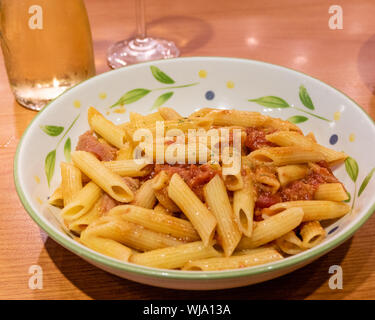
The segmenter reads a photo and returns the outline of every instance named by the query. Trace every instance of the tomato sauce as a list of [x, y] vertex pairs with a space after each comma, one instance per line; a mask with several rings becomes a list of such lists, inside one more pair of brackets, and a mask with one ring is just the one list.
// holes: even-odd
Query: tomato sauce
[[154, 170], [154, 174], [158, 174], [159, 172], [164, 171], [168, 174], [169, 178], [171, 178], [173, 174], [178, 173], [181, 177], [196, 194], [199, 198], [203, 199], [203, 186], [209, 182], [216, 174], [221, 174], [218, 170], [213, 169], [210, 165], [206, 164], [201, 165], [189, 164], [178, 164], [174, 165], [164, 164], [156, 164]]
[[256, 188], [258, 196], [256, 203], [256, 208], [267, 208], [279, 202], [307, 200], [313, 200], [315, 191], [317, 190], [320, 184], [329, 183], [339, 183], [338, 179], [337, 179], [329, 168], [327, 162], [317, 162], [313, 169], [311, 169], [307, 176], [302, 179], [294, 181], [283, 187], [274, 194], [272, 194], [258, 187]]
[[266, 140], [266, 135], [270, 134], [276, 131], [277, 130], [271, 129], [273, 130], [253, 127], [247, 127], [246, 130], [245, 146], [251, 150], [249, 151], [253, 151], [264, 147], [276, 147], [277, 145], [273, 143]]

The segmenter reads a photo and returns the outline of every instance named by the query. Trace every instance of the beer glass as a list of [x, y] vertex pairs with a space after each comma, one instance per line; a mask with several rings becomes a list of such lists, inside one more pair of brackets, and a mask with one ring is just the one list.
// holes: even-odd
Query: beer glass
[[178, 57], [180, 53], [174, 42], [163, 39], [149, 37], [146, 32], [145, 13], [145, 7], [144, 0], [135, 0], [135, 9], [137, 29], [137, 33], [135, 39], [123, 40], [114, 44], [109, 48], [107, 57], [108, 65], [113, 69], [145, 61], [157, 60]]
[[51, 100], [63, 92], [68, 88], [96, 74], [95, 69], [91, 33], [87, 13], [83, 0], [0, 0], [0, 37], [3, 54], [10, 85], [16, 99], [21, 105], [34, 110], [39, 110]]

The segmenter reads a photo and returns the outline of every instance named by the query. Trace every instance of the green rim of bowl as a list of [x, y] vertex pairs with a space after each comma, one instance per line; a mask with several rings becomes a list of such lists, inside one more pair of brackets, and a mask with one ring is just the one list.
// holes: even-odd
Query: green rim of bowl
[[[311, 261], [339, 245], [353, 235], [370, 217], [375, 209], [375, 202], [362, 218], [352, 226], [348, 225], [348, 229], [342, 234], [331, 240], [327, 243], [294, 256], [291, 256], [282, 260], [264, 265], [238, 269], [219, 271], [182, 271], [152, 268], [120, 261], [106, 256], [96, 252], [63, 235], [63, 233], [55, 230], [46, 223], [32, 207], [28, 201], [20, 183], [20, 179], [18, 171], [19, 156], [23, 143], [24, 138], [35, 121], [46, 109], [49, 105], [72, 89], [84, 83], [100, 77], [105, 77], [110, 73], [119, 72], [123, 72], [122, 68], [116, 70], [112, 70], [95, 76], [80, 83], [67, 90], [44, 107], [34, 118], [28, 126], [21, 138], [17, 148], [14, 160], [14, 179], [17, 193], [24, 207], [34, 221], [53, 239], [61, 245], [83, 258], [91, 260], [100, 265], [113, 268], [119, 271], [129, 272], [139, 275], [160, 278], [180, 280], [206, 280], [227, 279], [253, 276], [258, 274], [272, 272], [296, 265], [305, 261]], [[302, 72], [285, 67], [261, 61], [246, 59], [227, 57], [214, 57], [194, 57], [178, 58], [165, 60], [146, 62], [126, 67], [127, 69], [134, 68], [144, 65], [168, 63], [170, 61], [196, 61], [203, 60], [234, 61], [246, 63], [250, 62], [275, 67], [293, 72], [299, 74], [316, 81], [336, 91], [351, 101], [363, 112], [375, 127], [374, 121], [362, 107], [344, 93], [337, 89], [321, 81]]]

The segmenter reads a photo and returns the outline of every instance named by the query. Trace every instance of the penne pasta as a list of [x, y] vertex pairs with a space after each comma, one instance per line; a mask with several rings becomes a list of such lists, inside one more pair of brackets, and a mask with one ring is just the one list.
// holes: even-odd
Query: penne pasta
[[121, 177], [103, 165], [93, 154], [83, 151], [76, 151], [71, 154], [71, 156], [74, 164], [84, 173], [106, 192], [114, 199], [120, 202], [129, 202], [133, 200], [134, 196], [133, 192], [131, 190]]
[[308, 172], [308, 166], [303, 164], [299, 165], [287, 165], [276, 168], [278, 177], [281, 186], [285, 186], [291, 182], [297, 180], [304, 178]]
[[152, 186], [155, 191], [157, 191], [167, 187], [169, 183], [169, 179], [168, 174], [164, 171], [162, 171], [156, 175], [152, 180]]
[[181, 210], [168, 195], [168, 188], [164, 188], [159, 190], [154, 190], [154, 193], [159, 203], [169, 211], [173, 213], [174, 212], [181, 212]]
[[267, 117], [257, 112], [242, 111], [236, 110], [213, 110], [205, 115], [205, 117], [213, 120], [213, 125], [220, 126], [232, 126], [253, 127], [259, 127], [263, 125], [267, 118]]
[[71, 201], [68, 205], [64, 207], [61, 213], [62, 218], [67, 221], [70, 222], [81, 217], [84, 214], [89, 211], [89, 210], [100, 197], [102, 193], [101, 189], [92, 181], [85, 185], [76, 195], [73, 201]]
[[276, 240], [276, 244], [281, 251], [287, 254], [288, 254], [292, 255], [297, 254], [305, 250], [305, 247], [304, 247], [301, 239], [296, 235], [295, 231], [292, 230], [286, 234]]
[[189, 129], [202, 129], [207, 130], [211, 127], [212, 123], [212, 120], [208, 118], [181, 118], [183, 119], [170, 120], [164, 121], [164, 127], [166, 132], [169, 130], [178, 129], [185, 133], [187, 133]]
[[314, 199], [317, 200], [323, 200], [340, 201], [344, 201], [349, 199], [348, 195], [343, 186], [341, 183], [328, 183], [324, 184], [320, 184], [314, 194]]
[[123, 261], [129, 261], [129, 257], [132, 255], [132, 250], [116, 241], [109, 239], [102, 238], [98, 237], [90, 237], [86, 236], [84, 231], [80, 238], [80, 242], [92, 249], [98, 252], [116, 259]]
[[310, 133], [306, 134], [306, 137], [313, 141], [313, 142], [317, 143], [316, 137], [315, 136], [313, 132], [308, 132]]
[[152, 267], [201, 271], [237, 269], [278, 261], [285, 255], [297, 254], [314, 247], [324, 240], [326, 233], [319, 221], [339, 218], [350, 212], [350, 206], [344, 202], [349, 197], [344, 186], [335, 176], [330, 167], [345, 160], [347, 155], [320, 145], [312, 132], [304, 136], [300, 128], [291, 122], [250, 111], [203, 108], [183, 118], [175, 109], [159, 106], [158, 111], [145, 115], [130, 111], [128, 122], [116, 125], [91, 106], [88, 111], [88, 120], [91, 130], [80, 136], [76, 151], [71, 153], [72, 163], [61, 163], [61, 183], [48, 200], [49, 204], [61, 207], [62, 228], [73, 235], [74, 239], [94, 250], [113, 258]]
[[229, 257], [219, 257], [196, 260], [190, 261], [183, 266], [182, 270], [199, 271], [210, 271], [221, 270], [236, 269], [254, 266], [268, 263], [276, 261], [283, 259], [283, 257], [277, 250], [270, 248], [263, 248], [261, 249], [249, 250], [248, 253]]
[[121, 160], [131, 160], [134, 158], [133, 155], [134, 150], [133, 146], [129, 141], [125, 142], [124, 146], [117, 151], [116, 159], [115, 159], [116, 161]]
[[244, 184], [243, 179], [241, 173], [241, 171], [240, 171], [236, 174], [227, 174], [223, 173], [222, 175], [226, 188], [231, 191], [241, 190], [243, 188]]
[[329, 201], [313, 200], [308, 200], [306, 201], [294, 201], [284, 202], [278, 203], [266, 209], [263, 209], [262, 212], [271, 215], [276, 214], [284, 210], [292, 208], [302, 208], [304, 213], [303, 217], [303, 221], [326, 220], [331, 219], [338, 218], [346, 214], [350, 211], [350, 206], [344, 203], [340, 202]]
[[301, 228], [300, 230], [300, 234], [302, 238], [302, 246], [307, 249], [313, 247], [317, 245], [325, 239], [326, 233], [319, 221], [309, 221], [311, 222], [304, 223]]
[[202, 108], [197, 110], [196, 111], [189, 115], [189, 119], [190, 118], [205, 117], [206, 115], [215, 110], [219, 110], [221, 109], [211, 108]]
[[77, 194], [82, 188], [82, 178], [81, 171], [72, 164], [70, 163], [63, 162], [60, 164], [62, 181], [61, 184], [62, 194], [64, 202], [64, 206], [65, 206], [72, 202], [74, 198]]
[[173, 215], [173, 212], [170, 211], [165, 208], [159, 203], [153, 208], [154, 212], [161, 214], [169, 215]]
[[62, 208], [64, 206], [64, 202], [61, 185], [59, 187], [55, 189], [55, 190], [52, 194], [48, 199], [48, 202], [50, 205]]
[[213, 257], [218, 257], [222, 255], [210, 245], [205, 245], [202, 241], [192, 242], [193, 243], [183, 244], [178, 246], [155, 250], [143, 253], [135, 254], [131, 257], [130, 261], [134, 263], [146, 266], [159, 268], [170, 269], [180, 268], [184, 266], [188, 261], [198, 259], [208, 258]]
[[316, 143], [311, 139], [301, 134], [296, 132], [280, 131], [273, 133], [266, 136], [266, 139], [271, 142], [283, 147], [293, 147], [291, 146], [305, 148], [315, 150], [319, 152], [324, 155], [324, 160], [331, 164], [341, 162], [345, 160], [348, 156], [343, 152], [339, 152], [332, 149], [327, 148]]
[[253, 219], [255, 203], [255, 199], [256, 195], [252, 180], [250, 174], [249, 170], [246, 170], [246, 174], [243, 178], [244, 184], [243, 188], [234, 192], [233, 195], [233, 208], [235, 219], [240, 230], [245, 236], [250, 237], [252, 233], [253, 227]]
[[92, 107], [90, 107], [88, 111], [88, 121], [91, 128], [108, 142], [112, 145], [118, 148], [123, 148], [126, 142], [125, 131], [120, 128], [105, 118], [102, 114]]
[[156, 212], [153, 210], [131, 205], [122, 205], [111, 209], [108, 215], [113, 215], [125, 220], [142, 226], [150, 230], [161, 233], [165, 233], [185, 241], [196, 241], [200, 239], [199, 236], [190, 222], [185, 220], [161, 213]]
[[134, 160], [133, 159], [129, 160], [125, 160], [103, 161], [102, 163], [103, 165], [114, 173], [120, 176], [133, 177], [141, 177], [145, 176], [149, 174], [151, 170], [150, 166], [146, 163], [138, 163]]
[[131, 125], [135, 128], [143, 128], [148, 127], [154, 125], [157, 121], [161, 121], [165, 120], [159, 111], [144, 116], [138, 113], [134, 112], [130, 112], [130, 121]]
[[288, 121], [283, 120], [278, 118], [267, 117], [267, 118], [263, 124], [264, 127], [267, 127], [276, 129], [282, 131], [293, 131], [297, 132], [302, 133], [301, 129], [299, 127], [292, 123]]
[[103, 217], [96, 221], [90, 224], [84, 232], [88, 235], [113, 240], [140, 251], [146, 251], [175, 246], [186, 243], [184, 241], [177, 239], [166, 234], [154, 232], [139, 225], [125, 221], [126, 220], [114, 216], [109, 215]]
[[178, 113], [178, 112], [171, 108], [165, 107], [159, 107], [158, 110], [161, 116], [164, 120], [176, 120], [184, 118]]
[[237, 248], [238, 250], [249, 249], [255, 248], [268, 243], [284, 235], [298, 226], [301, 222], [304, 214], [302, 209], [298, 207], [294, 207], [277, 214], [265, 220], [258, 222], [253, 230], [251, 237], [243, 236]]
[[152, 187], [153, 181], [151, 180], [146, 180], [136, 192], [134, 198], [134, 200], [130, 203], [136, 206], [152, 209], [154, 206], [156, 202], [156, 197], [154, 191]]
[[177, 205], [181, 210], [188, 218], [191, 222], [203, 241], [204, 245], [208, 246], [212, 242], [215, 232], [217, 222], [214, 216], [200, 200], [184, 181], [178, 174], [174, 174], [172, 177], [168, 187], [168, 195]]
[[317, 150], [304, 148], [295, 146], [290, 147], [278, 147], [264, 148], [251, 152], [248, 156], [249, 159], [257, 164], [268, 165], [281, 166], [291, 164], [300, 164], [308, 162], [315, 162], [325, 160], [325, 156], [321, 152]]
[[241, 238], [242, 233], [235, 222], [235, 218], [224, 183], [218, 175], [214, 175], [216, 176], [208, 183], [204, 187], [204, 194], [206, 202], [212, 213], [215, 215], [217, 222], [218, 235], [220, 239], [220, 243], [226, 256], [230, 256], [232, 254]]
[[67, 226], [69, 230], [70, 230], [77, 234], [81, 234], [82, 231], [86, 229], [88, 225], [98, 219], [102, 216], [101, 208], [101, 204], [102, 202], [100, 198], [88, 211], [76, 219], [73, 220], [69, 222]]

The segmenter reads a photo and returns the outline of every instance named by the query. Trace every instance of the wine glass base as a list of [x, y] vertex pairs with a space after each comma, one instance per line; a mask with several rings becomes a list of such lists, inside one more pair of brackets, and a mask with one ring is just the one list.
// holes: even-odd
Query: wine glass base
[[162, 39], [146, 38], [141, 40], [137, 39], [120, 41], [111, 46], [108, 50], [107, 61], [109, 66], [114, 69], [141, 62], [179, 57], [180, 51], [173, 42]]

